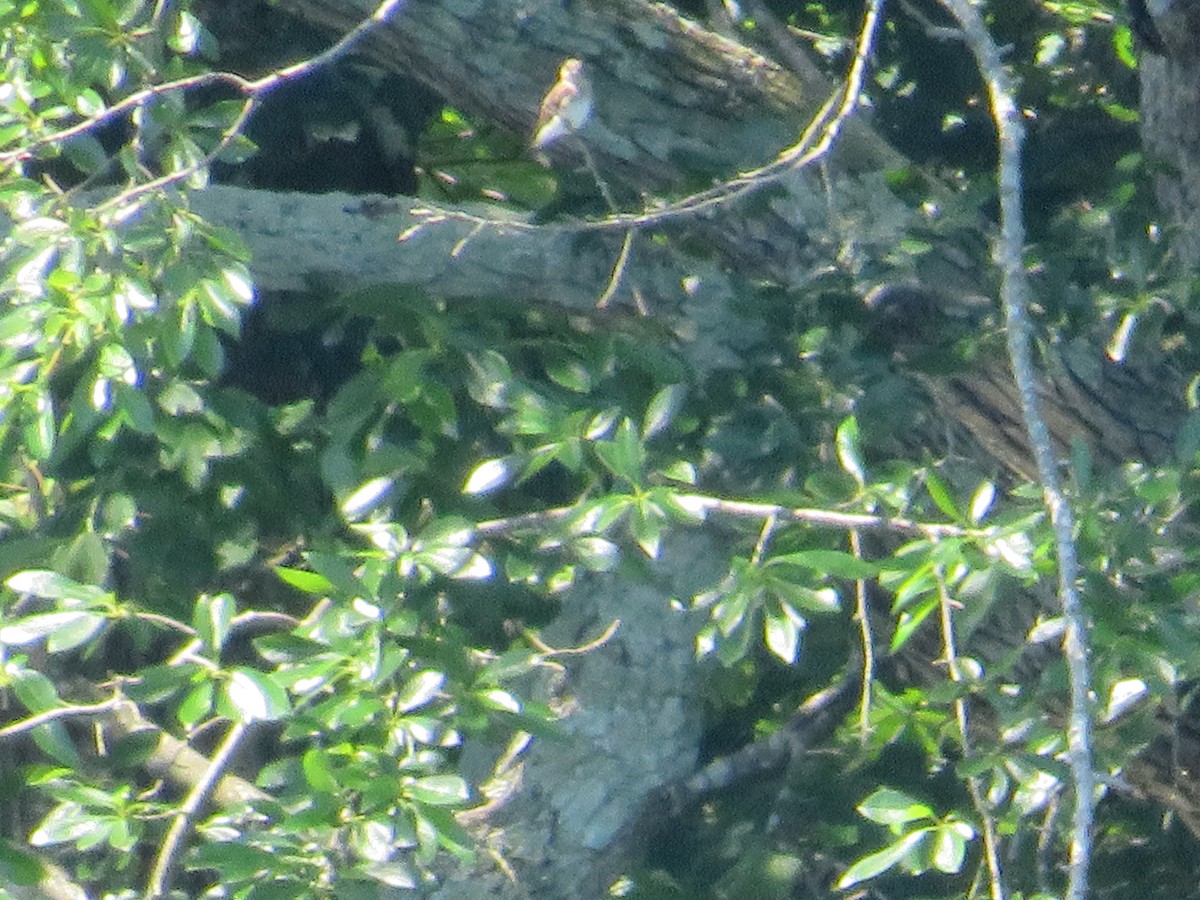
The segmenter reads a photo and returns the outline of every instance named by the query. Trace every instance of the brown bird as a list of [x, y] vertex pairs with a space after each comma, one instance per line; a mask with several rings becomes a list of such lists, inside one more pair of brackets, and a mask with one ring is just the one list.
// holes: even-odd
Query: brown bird
[[592, 89], [581, 61], [575, 58], [567, 58], [561, 65], [557, 81], [546, 94], [541, 104], [537, 121], [531, 139], [532, 148], [540, 150], [567, 135], [579, 131], [591, 116], [593, 105]]

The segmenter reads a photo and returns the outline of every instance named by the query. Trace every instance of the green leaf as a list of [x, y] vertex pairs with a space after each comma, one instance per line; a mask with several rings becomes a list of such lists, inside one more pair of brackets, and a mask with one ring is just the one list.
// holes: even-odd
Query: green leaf
[[84, 611], [71, 611], [32, 615], [0, 628], [0, 643], [17, 646], [34, 642], [45, 637], [55, 637], [61, 635], [55, 645], [56, 650], [70, 649], [84, 642], [103, 626], [106, 620], [104, 616]]
[[429, 362], [431, 354], [423, 349], [398, 353], [389, 360], [380, 382], [380, 391], [383, 395], [400, 403], [410, 404], [417, 400], [426, 384], [425, 369]]
[[772, 557], [767, 562], [767, 566], [782, 565], [794, 565], [806, 567], [825, 575], [855, 580], [871, 578], [879, 573], [879, 566], [842, 551], [822, 550], [806, 550]]
[[[698, 484], [698, 473], [695, 465], [689, 462], [679, 460], [657, 470], [659, 474], [668, 479], [690, 485]], [[690, 519], [695, 517], [691, 514]]]
[[552, 381], [570, 391], [577, 393], [586, 393], [592, 389], [593, 381], [591, 372], [579, 361], [569, 356], [559, 356], [546, 361], [546, 374]]
[[636, 542], [649, 559], [657, 559], [661, 548], [661, 543], [666, 524], [666, 518], [662, 511], [656, 506], [652, 506], [643, 503], [635, 507], [635, 514], [631, 521], [631, 529]]
[[419, 673], [408, 681], [398, 693], [395, 701], [397, 711], [404, 713], [411, 711], [425, 705], [435, 698], [446, 682], [446, 675], [440, 672], [428, 670]]
[[584, 537], [573, 540], [570, 545], [572, 551], [584, 566], [594, 572], [606, 572], [615, 570], [620, 561], [620, 549], [617, 544], [600, 537]]
[[29, 843], [35, 847], [49, 846], [75, 841], [92, 833], [99, 827], [97, 821], [77, 804], [72, 802], [64, 802], [55, 807], [34, 830], [29, 839]]
[[66, 730], [62, 722], [54, 721], [34, 728], [30, 734], [36, 746], [56, 762], [73, 770], [80, 770], [83, 766], [83, 762], [74, 744]]
[[421, 802], [437, 806], [451, 806], [464, 805], [470, 798], [469, 788], [463, 778], [453, 775], [433, 775], [417, 779], [410, 788], [412, 797]]
[[93, 613], [80, 613], [75, 615], [74, 619], [63, 624], [51, 633], [47, 642], [47, 651], [51, 653], [58, 653], [74, 649], [86, 643], [94, 637], [107, 623], [107, 617]]
[[835, 436], [835, 444], [838, 458], [843, 470], [852, 476], [860, 488], [865, 487], [866, 481], [865, 468], [862, 461], [859, 432], [857, 421], [854, 417], [848, 417], [839, 424]]
[[209, 716], [213, 708], [214, 686], [211, 680], [204, 680], [193, 687], [181, 703], [177, 711], [176, 716], [181, 725], [189, 729], [193, 728]]
[[462, 490], [466, 495], [483, 495], [496, 490], [508, 484], [521, 467], [520, 459], [514, 455], [482, 461], [469, 475]]
[[302, 761], [302, 766], [306, 780], [310, 787], [317, 791], [331, 793], [337, 790], [338, 785], [328, 752], [321, 748], [311, 748], [305, 752]]
[[27, 410], [23, 432], [25, 446], [35, 460], [46, 461], [54, 451], [55, 443], [55, 422], [53, 402], [47, 390], [35, 390], [25, 397]]
[[931, 497], [940, 510], [948, 517], [957, 522], [963, 521], [963, 516], [956, 506], [948, 489], [939, 477], [934, 472], [926, 472], [926, 487]]
[[248, 667], [238, 667], [223, 684], [223, 693], [239, 721], [247, 724], [258, 721], [269, 721], [281, 718], [290, 712], [291, 706], [285, 691], [264, 674]]
[[219, 870], [226, 879], [236, 879], [251, 878], [265, 871], [271, 871], [277, 862], [275, 855], [269, 851], [233, 841], [225, 840], [199, 844], [192, 851], [193, 863], [198, 867]]
[[24, 888], [35, 887], [44, 877], [44, 863], [35, 856], [5, 842], [0, 844], [0, 883]]
[[13, 674], [11, 686], [17, 698], [30, 713], [36, 714], [60, 706], [62, 702], [52, 681], [36, 670], [22, 669]]
[[231, 594], [223, 593], [215, 596], [202, 595], [197, 601], [193, 618], [193, 625], [206, 646], [218, 656], [226, 641], [236, 609], [236, 602]]
[[891, 869], [911, 856], [919, 847], [926, 835], [926, 831], [917, 831], [905, 835], [898, 841], [883, 850], [860, 859], [850, 866], [837, 883], [837, 888], [844, 889], [879, 875]]
[[631, 422], [627, 419], [622, 421], [612, 441], [598, 441], [595, 445], [595, 450], [599, 459], [612, 474], [634, 485], [642, 484], [643, 477], [643, 450]]
[[967, 848], [967, 843], [974, 835], [974, 830], [964, 823], [950, 823], [934, 829], [932, 845], [930, 849], [930, 861], [937, 870], [946, 873], [956, 873], [961, 871]]
[[857, 808], [862, 815], [873, 822], [890, 826], [902, 825], [912, 822], [931, 818], [933, 814], [932, 808], [902, 792], [887, 788], [880, 788], [867, 797]]
[[40, 569], [30, 569], [9, 577], [4, 586], [21, 594], [29, 594], [47, 600], [72, 600], [90, 604], [108, 598], [109, 593], [90, 584], [82, 584], [56, 572]]
[[900, 616], [889, 647], [890, 652], [894, 653], [901, 649], [916, 632], [925, 619], [938, 608], [939, 600], [938, 596], [926, 596], [922, 601], [913, 607], [906, 609]]
[[686, 396], [686, 384], [676, 384], [664, 388], [657, 392], [648, 405], [646, 412], [644, 416], [641, 436], [643, 440], [648, 440], [665, 430], [670, 424]]
[[1134, 48], [1134, 42], [1131, 29], [1126, 26], [1121, 26], [1114, 29], [1112, 38], [1114, 50], [1119, 60], [1130, 69], [1135, 69], [1139, 66]]
[[801, 634], [805, 624], [804, 620], [785, 606], [780, 614], [764, 613], [764, 637], [767, 648], [784, 662], [790, 665], [795, 663], [798, 655]]
[[334, 584], [324, 576], [318, 573], [289, 567], [277, 566], [274, 570], [276, 575], [286, 584], [300, 591], [317, 596], [323, 596], [333, 593], [336, 589]]

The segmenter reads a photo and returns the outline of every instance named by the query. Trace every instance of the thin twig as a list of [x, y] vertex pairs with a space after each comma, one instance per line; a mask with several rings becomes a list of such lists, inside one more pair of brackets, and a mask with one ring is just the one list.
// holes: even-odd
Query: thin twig
[[998, 178], [1001, 236], [995, 252], [1002, 274], [1001, 297], [1005, 315], [1008, 352], [1019, 394], [1027, 433], [1033, 449], [1044, 502], [1054, 530], [1059, 573], [1059, 599], [1067, 625], [1063, 648], [1068, 670], [1071, 696], [1067, 754], [1075, 789], [1075, 801], [1071, 829], [1067, 900], [1082, 900], [1087, 896], [1095, 802], [1095, 777], [1091, 742], [1090, 677], [1088, 662], [1087, 619], [1079, 589], [1073, 513], [1060, 488], [1057, 465], [1047, 427], [1040, 413], [1031, 345], [1032, 328], [1028, 314], [1029, 283], [1022, 255], [1025, 240], [1022, 204], [1021, 148], [1025, 136], [1022, 115], [1016, 103], [1015, 89], [977, 7], [967, 0], [940, 0], [960, 24], [988, 90], [999, 146]]
[[58, 720], [72, 718], [90, 717], [109, 713], [125, 702], [123, 698], [115, 696], [107, 700], [93, 704], [66, 706], [45, 711], [21, 720], [0, 730], [0, 739], [18, 735]]
[[527, 628], [523, 633], [527, 640], [543, 655], [549, 657], [559, 656], [582, 655], [590, 652], [604, 645], [615, 635], [621, 624], [621, 619], [614, 619], [599, 636], [581, 645], [564, 648], [554, 648], [548, 645], [537, 635]]
[[[855, 582], [856, 608], [854, 617], [858, 620], [862, 653], [862, 669], [859, 708], [859, 726], [861, 743], [865, 747], [868, 741], [870, 732], [870, 714], [875, 667], [874, 640], [870, 620], [869, 603], [865, 580], [858, 578]], [[863, 559], [863, 551], [859, 529], [849, 529], [848, 535], [851, 551], [856, 558]]]
[[0, 165], [31, 159], [40, 148], [60, 143], [80, 134], [92, 131], [106, 123], [137, 109], [159, 96], [219, 84], [233, 85], [246, 99], [239, 115], [223, 133], [217, 144], [206, 156], [190, 165], [120, 193], [96, 207], [97, 213], [124, 204], [146, 193], [156, 191], [185, 179], [211, 163], [240, 133], [263, 98], [286, 81], [301, 77], [346, 55], [372, 30], [390, 18], [405, 0], [383, 0], [374, 12], [322, 53], [270, 73], [262, 78], [253, 80], [228, 72], [210, 72], [157, 85], [137, 91], [110, 107], [71, 126], [40, 138], [16, 150], [0, 154]]
[[[681, 508], [701, 518], [711, 512], [737, 518], [764, 519], [774, 516], [782, 520], [821, 527], [875, 530], [915, 534], [928, 538], [962, 537], [983, 539], [998, 535], [994, 528], [973, 529], [951, 524], [919, 522], [908, 518], [844, 512], [809, 508], [793, 508], [775, 504], [733, 500], [697, 494], [685, 494], [672, 497]], [[581, 505], [553, 508], [500, 519], [487, 520], [474, 525], [474, 531], [481, 535], [503, 535], [566, 521], [582, 514], [586, 510]]]
[[519, 231], [552, 228], [566, 232], [624, 230], [654, 226], [723, 206], [756, 192], [826, 157], [832, 149], [849, 119], [860, 103], [869, 59], [872, 54], [880, 24], [883, 0], [870, 0], [856, 44], [855, 54], [845, 79], [809, 124], [797, 142], [779, 153], [775, 160], [763, 166], [740, 174], [711, 188], [642, 212], [610, 215], [598, 220], [547, 225], [506, 221], [460, 211], [431, 206], [409, 211], [412, 216], [427, 215], [431, 222], [453, 220]]
[[638, 230], [632, 227], [625, 234], [620, 252], [614, 266], [607, 285], [596, 304], [596, 308], [602, 309], [606, 308], [617, 291], [628, 265], [634, 240]]
[[183, 847], [183, 843], [196, 816], [222, 775], [234, 753], [248, 732], [248, 726], [240, 721], [232, 724], [206, 771], [187, 796], [177, 812], [157, 857], [147, 885], [146, 898], [152, 900], [165, 896], [169, 889], [173, 871]]
[[[985, 794], [978, 776], [968, 774], [966, 781], [971, 799], [982, 826], [984, 856], [989, 875], [990, 894], [993, 900], [1005, 900], [1005, 891], [999, 853], [999, 837], [994, 816], [987, 804]], [[943, 654], [951, 681], [960, 685], [965, 681], [957, 653], [953, 610], [954, 604], [950, 597], [942, 568], [938, 566], [936, 570], [936, 580], [943, 647]], [[964, 756], [969, 760], [973, 753], [970, 729], [968, 702], [964, 696], [958, 696], [954, 701], [955, 718], [959, 729], [959, 737]]]
[[751, 564], [757, 566], [764, 555], [772, 533], [776, 525], [777, 517], [774, 513], [766, 517], [757, 540], [753, 549], [750, 559]]

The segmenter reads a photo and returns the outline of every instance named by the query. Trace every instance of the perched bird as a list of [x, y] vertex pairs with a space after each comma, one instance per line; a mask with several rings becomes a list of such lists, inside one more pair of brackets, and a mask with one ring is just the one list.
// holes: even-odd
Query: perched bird
[[566, 135], [575, 133], [586, 123], [592, 113], [593, 103], [592, 89], [581, 61], [575, 58], [568, 58], [561, 64], [558, 79], [545, 96], [541, 104], [538, 117], [531, 139], [532, 148], [538, 150], [543, 149]]

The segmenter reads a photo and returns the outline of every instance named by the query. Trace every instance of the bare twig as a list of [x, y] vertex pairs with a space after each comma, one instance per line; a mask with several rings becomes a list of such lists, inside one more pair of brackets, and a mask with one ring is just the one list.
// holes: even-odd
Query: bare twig
[[116, 709], [125, 700], [117, 695], [107, 700], [93, 704], [66, 706], [45, 711], [21, 720], [0, 730], [0, 739], [19, 735], [55, 721], [72, 718], [84, 718], [105, 715]]
[[588, 653], [604, 645], [615, 635], [621, 624], [620, 619], [613, 619], [599, 636], [581, 645], [564, 648], [555, 648], [548, 645], [530, 630], [526, 629], [523, 633], [526, 638], [539, 652], [548, 657], [560, 656], [581, 655]]
[[1090, 675], [1087, 659], [1087, 620], [1079, 589], [1073, 513], [1060, 488], [1056, 461], [1048, 429], [1040, 413], [1031, 346], [1031, 326], [1028, 314], [1029, 283], [1022, 256], [1024, 241], [1021, 172], [1021, 147], [1025, 136], [1022, 116], [1015, 99], [1015, 89], [977, 7], [967, 0], [940, 0], [959, 23], [987, 87], [999, 144], [998, 178], [1001, 234], [995, 252], [1002, 274], [1001, 297], [1005, 314], [1008, 352], [1019, 394], [1026, 428], [1035, 457], [1043, 498], [1054, 530], [1059, 572], [1059, 599], [1067, 625], [1063, 646], [1070, 680], [1071, 707], [1068, 725], [1068, 757], [1075, 789], [1075, 804], [1072, 819], [1067, 900], [1082, 900], [1087, 895], [1095, 801], [1095, 779], [1091, 748]]
[[146, 897], [150, 900], [155, 900], [166, 895], [186, 837], [197, 814], [220, 779], [230, 760], [249, 730], [245, 723], [233, 723], [205, 772], [193, 787], [178, 810], [160, 849], [148, 882]]
[[137, 91], [110, 107], [73, 125], [42, 137], [16, 150], [0, 154], [0, 166], [30, 159], [41, 149], [93, 130], [141, 107], [158, 97], [177, 92], [220, 84], [232, 86], [247, 99], [233, 124], [226, 128], [217, 144], [206, 156], [190, 165], [124, 191], [98, 206], [96, 211], [103, 211], [126, 203], [146, 193], [161, 189], [185, 179], [209, 164], [235, 139], [264, 97], [285, 82], [304, 76], [346, 55], [373, 29], [389, 19], [405, 0], [383, 0], [374, 12], [322, 53], [253, 80], [228, 72], [211, 72], [156, 85]]
[[503, 229], [527, 231], [549, 227], [571, 232], [621, 230], [655, 226], [727, 205], [779, 181], [792, 173], [825, 158], [833, 148], [845, 125], [860, 103], [868, 62], [872, 54], [881, 19], [883, 0], [870, 0], [856, 45], [855, 55], [844, 81], [824, 105], [796, 143], [779, 153], [775, 160], [761, 167], [741, 173], [729, 180], [706, 190], [642, 212], [610, 215], [598, 220], [567, 223], [551, 226], [515, 222], [432, 206], [409, 211], [414, 216], [426, 215], [430, 223], [453, 220]]
[[596, 307], [600, 309], [606, 308], [616, 293], [629, 263], [633, 243], [637, 233], [637, 229], [631, 228], [625, 233], [621, 250], [615, 263], [608, 283], [597, 302]]
[[[875, 666], [874, 640], [870, 620], [870, 614], [866, 582], [862, 579], [856, 579], [855, 584], [856, 605], [854, 618], [858, 621], [862, 654], [862, 666], [859, 708], [859, 727], [861, 744], [866, 747], [870, 731], [870, 713]], [[853, 528], [847, 532], [852, 554], [860, 560], [864, 557], [859, 529]]]
[[[1005, 889], [1000, 861], [999, 838], [995, 818], [987, 803], [985, 793], [977, 775], [968, 775], [966, 781], [972, 802], [981, 823], [983, 838], [984, 858], [988, 869], [991, 900], [1005, 900]], [[943, 570], [939, 565], [936, 569], [936, 580], [944, 657], [951, 681], [961, 685], [965, 680], [958, 657], [953, 612], [954, 603], [950, 597]], [[964, 755], [969, 759], [973, 753], [967, 699], [959, 695], [954, 701], [954, 711], [959, 730], [959, 737]]]
[[[704, 495], [678, 495], [673, 498], [683, 509], [702, 517], [710, 512], [739, 518], [764, 519], [774, 516], [782, 520], [821, 527], [876, 530], [915, 534], [930, 538], [952, 537], [985, 538], [995, 534], [995, 529], [972, 529], [950, 524], [920, 522], [907, 518], [844, 512], [809, 508], [791, 508], [776, 504], [731, 500]], [[477, 523], [473, 529], [480, 535], [501, 535], [544, 526], [556, 522], [565, 522], [582, 513], [580, 506], [560, 507]]]

